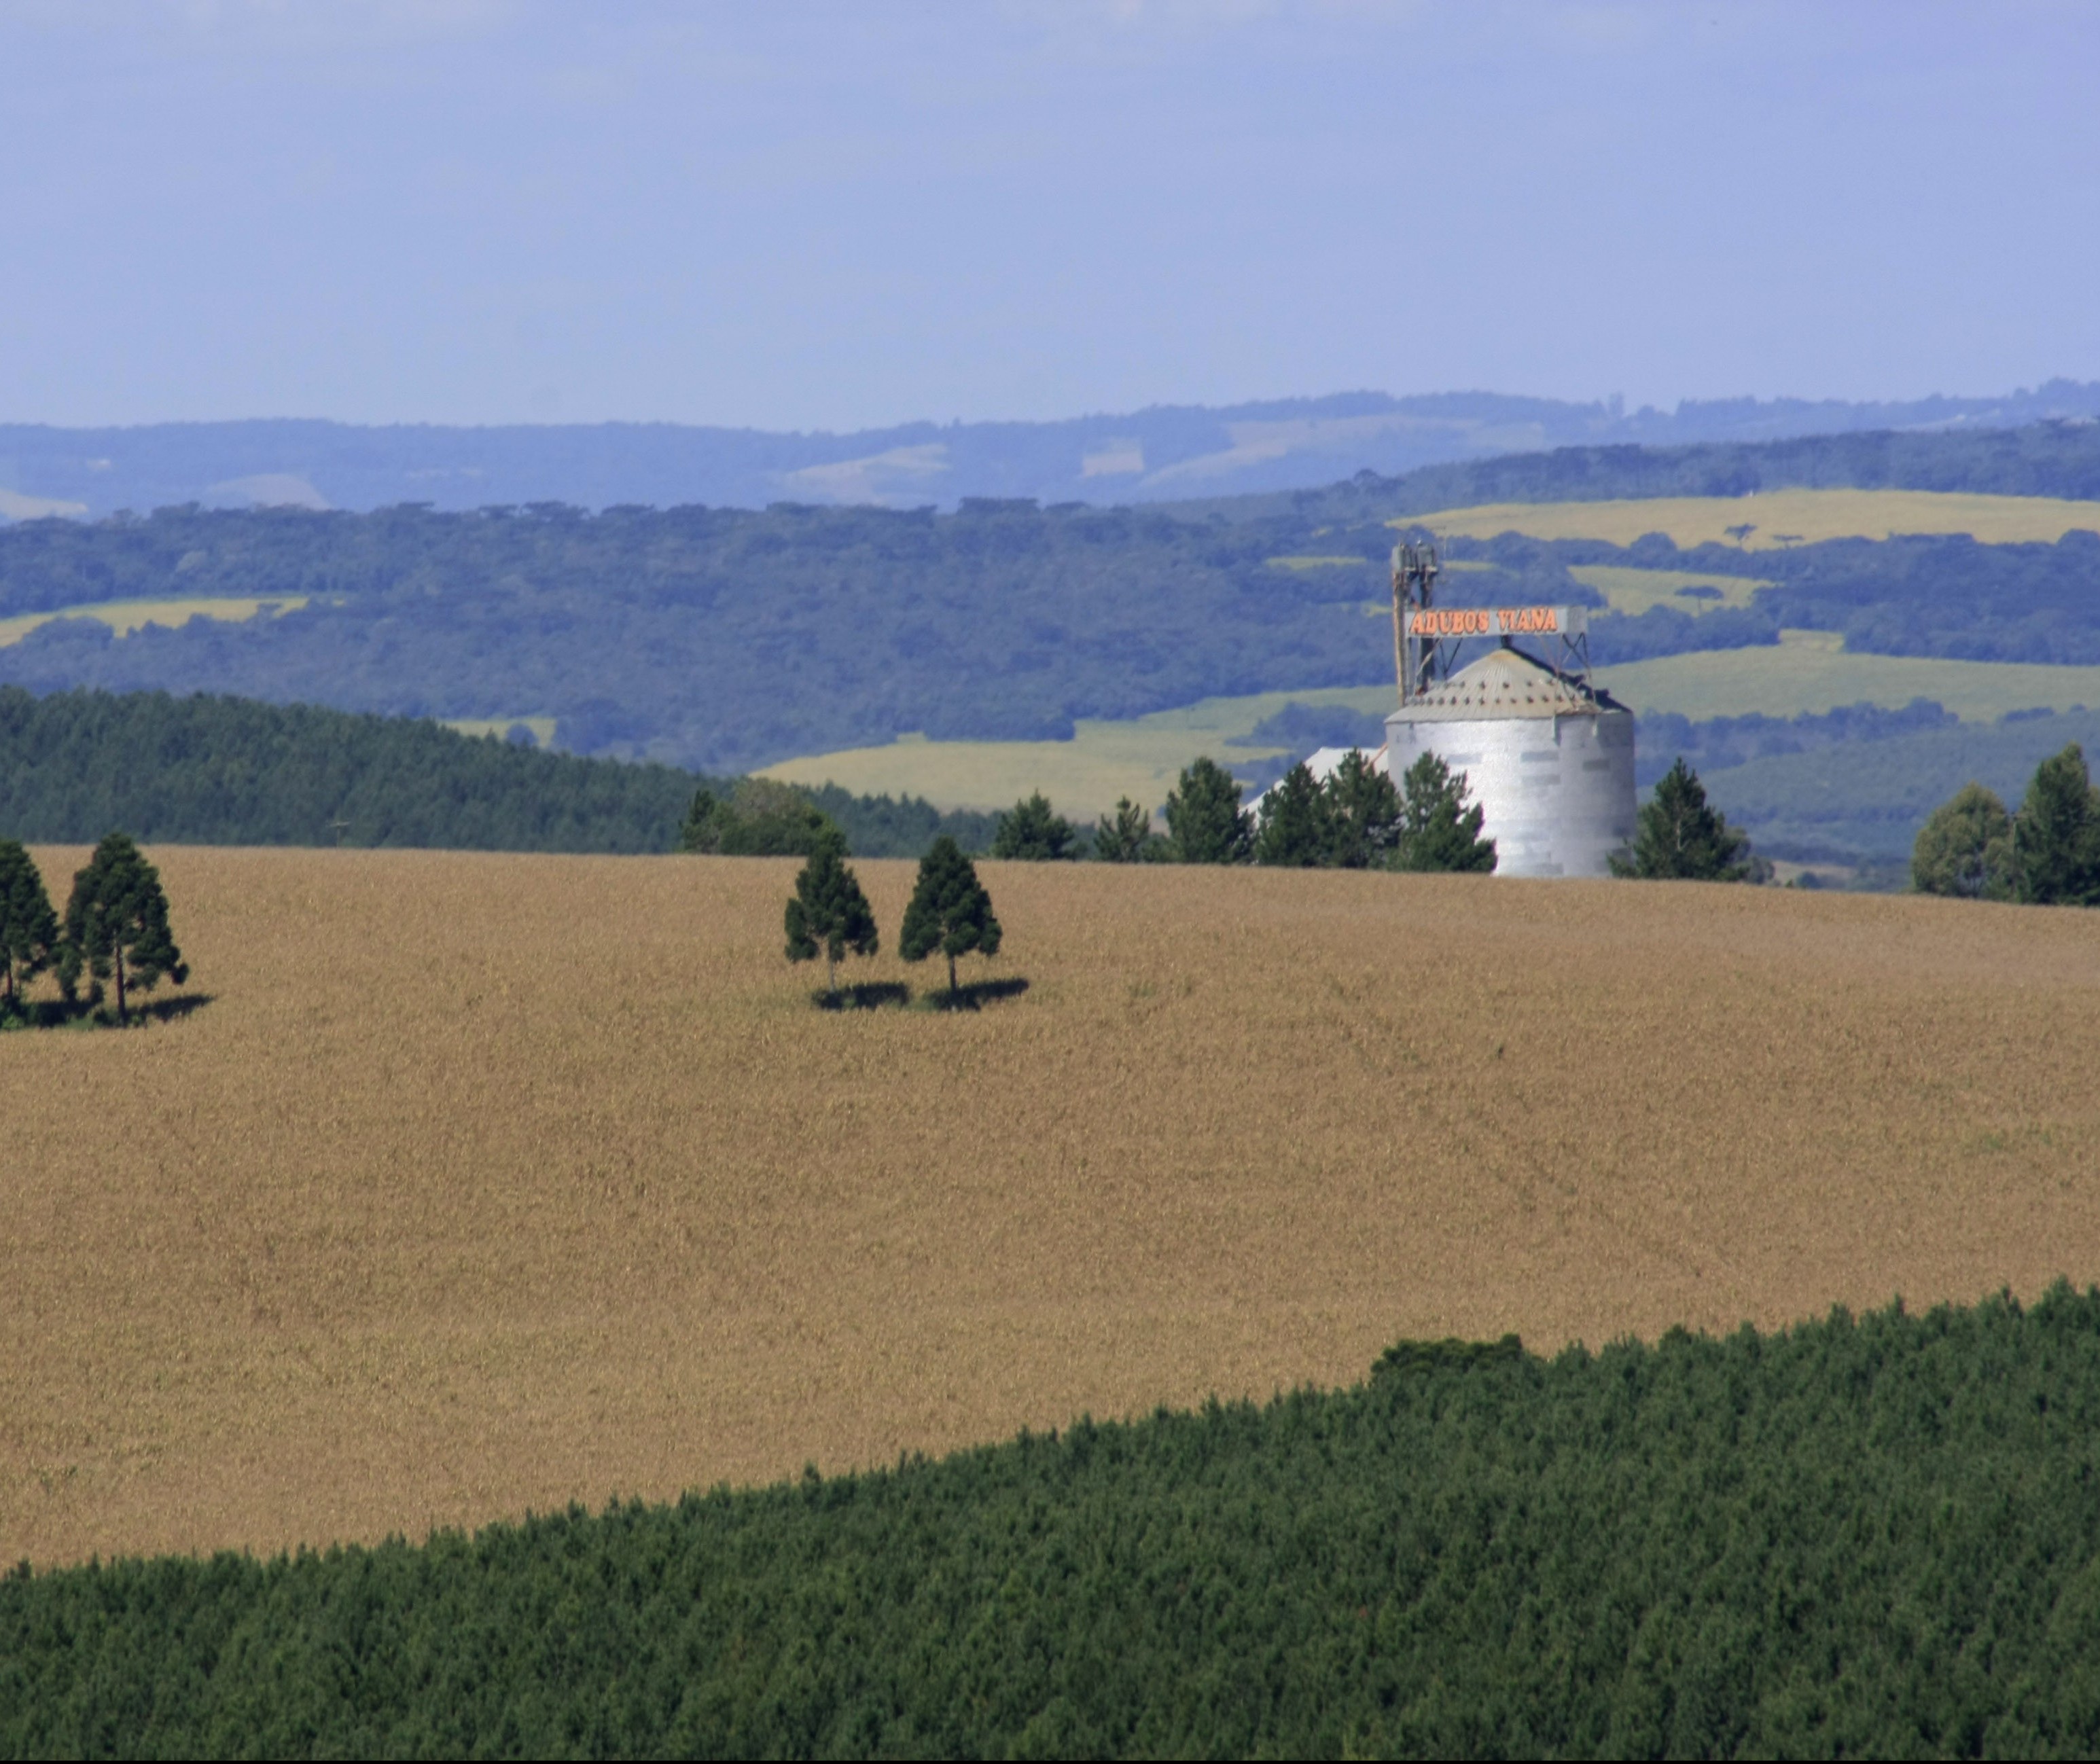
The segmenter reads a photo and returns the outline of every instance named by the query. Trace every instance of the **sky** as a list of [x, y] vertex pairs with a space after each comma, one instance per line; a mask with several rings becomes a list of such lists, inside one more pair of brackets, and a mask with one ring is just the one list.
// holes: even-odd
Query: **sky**
[[1085, 0], [933, 4], [559, 4], [524, 0], [0, 0], [0, 421], [94, 425], [271, 416], [464, 424], [628, 420], [845, 430], [919, 420], [1023, 419], [1370, 389], [1401, 394], [1468, 389], [1641, 404], [1743, 395], [1889, 399], [2100, 377], [2100, 11], [2089, 0], [1669, 4]]

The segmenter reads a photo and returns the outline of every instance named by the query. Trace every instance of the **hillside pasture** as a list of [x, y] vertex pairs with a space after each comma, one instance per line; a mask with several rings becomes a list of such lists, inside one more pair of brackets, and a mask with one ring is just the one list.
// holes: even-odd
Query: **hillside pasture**
[[1603, 668], [1596, 677], [1622, 702], [1639, 712], [1675, 712], [1695, 719], [1756, 714], [1785, 717], [1862, 702], [1897, 709], [1919, 697], [1937, 701], [1966, 721], [1992, 721], [2013, 710], [2100, 706], [2100, 668], [1881, 655], [1847, 651], [1840, 633], [1785, 631], [1780, 644], [1681, 654]]
[[1752, 552], [1850, 536], [1879, 540], [1899, 534], [1967, 534], [1984, 543], [2055, 542], [2071, 530], [2100, 531], [2100, 502], [2050, 498], [1898, 490], [1788, 488], [1735, 497], [1675, 497], [1542, 503], [1504, 503], [1450, 509], [1392, 520], [1395, 528], [1425, 528], [1442, 536], [1489, 539], [1509, 531], [1546, 540], [1596, 540], [1624, 547], [1649, 532], [1665, 534], [1682, 549], [1708, 543], [1736, 545], [1727, 529], [1747, 523], [1754, 528], [1740, 544]]
[[[2100, 915], [1725, 888], [1121, 867], [983, 865], [1008, 939], [982, 974], [1029, 982], [978, 1012], [820, 1011], [780, 951], [792, 861], [155, 848], [203, 1007], [134, 1033], [0, 1037], [7, 1143], [0, 1225], [0, 1560], [365, 1539], [564, 1506], [871, 1464], [1096, 1416], [1356, 1378], [1394, 1338], [1521, 1335], [1535, 1347], [1789, 1320], [1903, 1297], [1915, 1305], [2100, 1277], [2100, 1113], [2088, 1069], [2100, 1021]], [[858, 867], [892, 948], [913, 867]], [[884, 955], [844, 977], [927, 989], [940, 977]], [[38, 852], [60, 886], [84, 853]]]
[[1693, 616], [1721, 608], [1747, 608], [1758, 589], [1771, 584], [1763, 580], [1741, 576], [1611, 566], [1571, 566], [1568, 573], [1585, 585], [1601, 593], [1612, 611], [1636, 617], [1660, 605]]

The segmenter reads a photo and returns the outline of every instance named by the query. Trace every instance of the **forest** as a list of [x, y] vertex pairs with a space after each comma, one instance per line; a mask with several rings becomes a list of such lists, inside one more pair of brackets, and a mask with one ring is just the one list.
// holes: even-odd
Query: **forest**
[[[396, 846], [589, 853], [670, 852], [696, 790], [719, 782], [666, 767], [542, 752], [530, 745], [467, 736], [429, 721], [215, 697], [73, 691], [38, 696], [0, 686], [0, 836], [32, 842], [90, 843], [117, 826], [144, 840], [208, 845]], [[943, 831], [977, 850], [990, 841], [994, 817], [940, 812], [919, 799], [858, 796], [833, 787], [809, 794], [861, 857], [918, 856]]]
[[2028, 1308], [2005, 1295], [1971, 1307], [1846, 1313], [1787, 1330], [1532, 1353], [1518, 1343], [1401, 1343], [1356, 1387], [1097, 1422], [884, 1470], [536, 1517], [417, 1542], [16, 1570], [0, 1581], [0, 1752], [7, 1755], [1370, 1756], [2092, 1755], [2100, 1736], [2100, 1293], [2058, 1286]]
[[[2100, 486], [2100, 426], [2045, 425], [2010, 432], [1833, 436], [1747, 448], [1580, 449], [1476, 463], [1227, 505], [1106, 508], [967, 499], [955, 513], [778, 505], [763, 511], [611, 507], [595, 514], [554, 503], [449, 514], [411, 505], [368, 513], [174, 509], [90, 523], [42, 519], [0, 528], [0, 619], [134, 598], [263, 598], [281, 610], [238, 624], [201, 619], [119, 639], [91, 618], [55, 619], [0, 650], [0, 679], [46, 693], [73, 686], [208, 692], [399, 715], [470, 718], [554, 717], [561, 747], [718, 774], [923, 731], [933, 739], [1063, 739], [1079, 718], [1124, 718], [1224, 695], [1365, 684], [1391, 677], [1380, 621], [1390, 518], [1410, 510], [1499, 496], [1652, 494], [1810, 481], [2089, 494]], [[1445, 591], [1452, 602], [1542, 599], [1602, 604], [1567, 568], [1595, 562], [1747, 575], [1771, 581], [1745, 609], [1594, 616], [1591, 651], [1599, 663], [1776, 641], [1781, 625], [1841, 631], [1855, 650], [2004, 660], [2082, 661], [2100, 657], [2100, 632], [2082, 610], [2100, 559], [2100, 540], [2076, 533], [2056, 545], [1980, 546], [1958, 538], [1841, 540], [1751, 554], [1650, 537], [1627, 547], [1515, 539], [1454, 542]], [[1280, 566], [1304, 557], [1361, 558], [1361, 565]]]

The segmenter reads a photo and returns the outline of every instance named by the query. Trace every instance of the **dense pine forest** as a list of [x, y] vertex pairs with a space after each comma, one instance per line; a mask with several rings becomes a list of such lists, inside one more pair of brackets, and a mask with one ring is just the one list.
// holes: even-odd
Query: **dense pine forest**
[[[142, 839], [192, 844], [394, 846], [590, 853], [670, 852], [697, 789], [721, 783], [665, 766], [587, 759], [459, 733], [431, 722], [217, 697], [75, 691], [38, 698], [18, 688], [0, 687], [0, 836], [41, 842], [90, 842], [119, 826]], [[859, 856], [918, 856], [943, 831], [978, 849], [990, 839], [992, 816], [940, 813], [918, 799], [857, 796], [832, 787], [811, 794]]]
[[125, 1561], [0, 1581], [0, 1750], [11, 1756], [322, 1755], [2091, 1755], [2100, 1731], [2100, 1294], [2057, 1289], [2036, 1304], [1847, 1316], [1785, 1330], [1533, 1356], [1516, 1345], [1402, 1344], [1358, 1387], [1070, 1429], [878, 1472], [532, 1519], [478, 1533], [277, 1558]]
[[[1476, 501], [1741, 492], [1800, 483], [2100, 495], [2100, 426], [2062, 424], [1984, 434], [1840, 435], [1750, 447], [1568, 449], [1217, 505], [1108, 508], [973, 499], [951, 514], [872, 508], [579, 509], [550, 503], [448, 514], [408, 505], [362, 514], [286, 509], [227, 513], [189, 506], [89, 523], [46, 518], [0, 528], [0, 619], [137, 598], [274, 601], [280, 611], [236, 624], [201, 619], [119, 639], [92, 619], [55, 619], [0, 650], [0, 679], [43, 692], [73, 687], [202, 691], [393, 714], [465, 718], [554, 717], [561, 747], [721, 773], [922, 731], [936, 739], [1064, 739], [1079, 717], [1123, 718], [1221, 695], [1368, 684], [1390, 678], [1391, 654], [1378, 624], [1393, 518]], [[1781, 625], [1840, 632], [1854, 650], [2003, 660], [2073, 662], [2100, 659], [2100, 637], [2086, 613], [2100, 540], [2076, 533], [2058, 544], [1981, 546], [1957, 537], [1833, 541], [1780, 551], [1505, 540], [1455, 542], [1445, 594], [1455, 604], [1545, 598], [1595, 606], [1591, 649], [1599, 663], [1776, 642]], [[1586, 562], [1757, 576], [1749, 605], [1694, 616], [1669, 606], [1620, 615], [1568, 572]]]

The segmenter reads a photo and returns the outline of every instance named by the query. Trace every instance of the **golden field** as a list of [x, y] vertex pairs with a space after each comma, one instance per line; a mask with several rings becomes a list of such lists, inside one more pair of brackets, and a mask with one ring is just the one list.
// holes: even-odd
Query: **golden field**
[[199, 598], [103, 602], [0, 619], [0, 648], [12, 646], [42, 625], [58, 619], [91, 619], [105, 624], [119, 637], [127, 637], [150, 624], [174, 628], [196, 618], [227, 622], [245, 622], [267, 608], [275, 615], [305, 607], [311, 597], [295, 595], [271, 598]]
[[[1520, 1333], [1533, 1346], [1787, 1321], [1902, 1295], [1913, 1305], [2100, 1277], [2100, 1107], [2089, 1074], [2100, 1025], [2100, 915], [1723, 888], [1267, 871], [985, 865], [1008, 944], [989, 972], [1030, 986], [978, 1013], [820, 1012], [779, 951], [791, 861], [156, 849], [204, 1008], [143, 1030], [0, 1035], [5, 1223], [0, 1245], [0, 1561], [377, 1537], [558, 1506], [884, 1462], [1070, 1420], [1357, 1378], [1395, 1338]], [[858, 866], [893, 942], [911, 867]], [[853, 977], [937, 983], [885, 954]], [[56, 890], [85, 853], [38, 853]]]
[[1741, 542], [1749, 551], [1846, 537], [1881, 540], [1894, 536], [1969, 534], [1982, 543], [2055, 542], [2073, 529], [2100, 531], [2100, 502], [1973, 493], [1893, 490], [1787, 488], [1736, 497], [1688, 497], [1485, 505], [1393, 519], [1395, 528], [1425, 528], [1441, 536], [1492, 537], [1510, 531], [1542, 539], [1593, 539], [1626, 546], [1648, 532], [1665, 533], [1681, 549], [1707, 543], [1736, 545], [1727, 529], [1745, 523], [1754, 528]]

